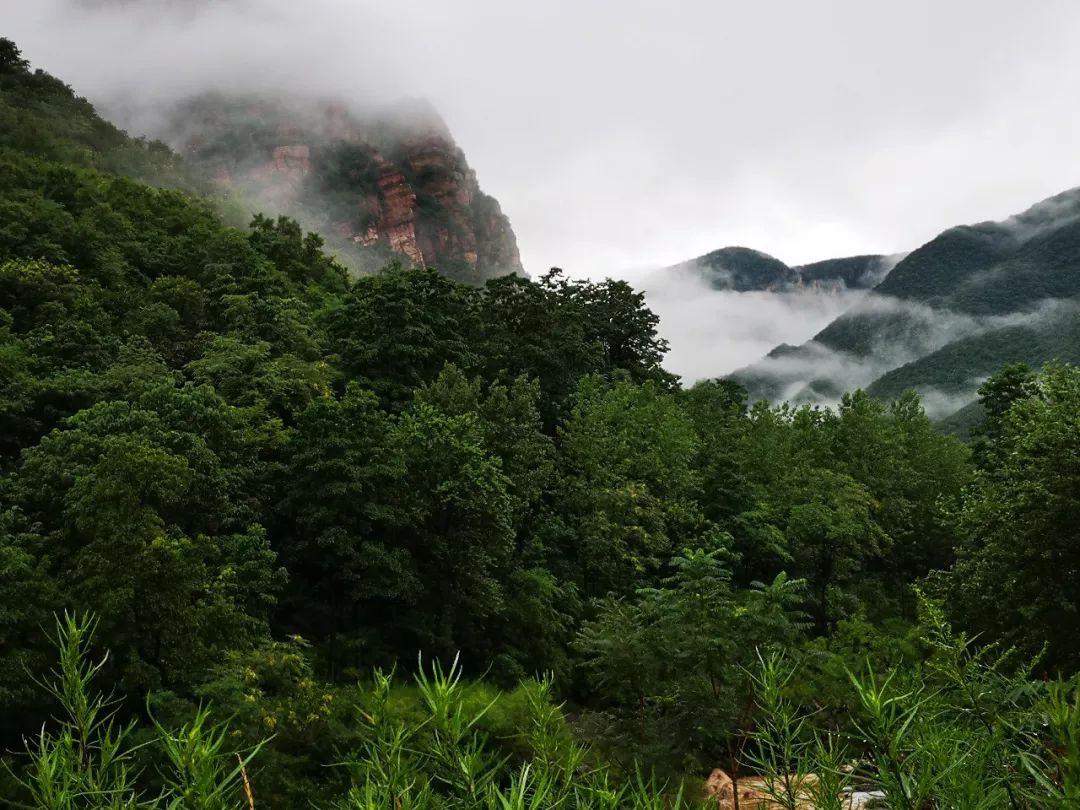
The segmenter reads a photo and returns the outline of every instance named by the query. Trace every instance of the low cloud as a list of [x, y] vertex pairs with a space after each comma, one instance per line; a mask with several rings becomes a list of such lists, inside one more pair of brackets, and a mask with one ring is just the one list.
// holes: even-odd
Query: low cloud
[[962, 392], [958, 393], [931, 386], [923, 386], [918, 389], [925, 413], [932, 419], [939, 419], [952, 415], [975, 400], [978, 388], [985, 381], [986, 377], [979, 377], [968, 380]]
[[1064, 192], [1037, 203], [1022, 213], [1007, 218], [1000, 225], [1007, 230], [1019, 242], [1027, 241], [1045, 232], [1057, 229], [1071, 222], [1080, 220], [1080, 188]]
[[726, 375], [759, 359], [780, 343], [802, 343], [860, 300], [866, 293], [862, 291], [804, 289], [780, 292], [759, 291], [741, 292], [716, 290], [692, 274], [672, 274], [663, 281], [657, 272], [647, 275], [645, 290], [647, 304], [660, 318], [659, 332], [671, 343], [665, 366], [672, 372], [681, 375], [685, 384]]
[[910, 254], [906, 252], [882, 256], [870, 264], [859, 281], [858, 286], [867, 289], [873, 288], [883, 280], [897, 264]]
[[[865, 354], [840, 351], [814, 340], [764, 358], [739, 372], [764, 389], [769, 399], [835, 405], [840, 393], [866, 387], [886, 373], [931, 354], [955, 341], [1018, 326], [1048, 329], [1076, 312], [1076, 301], [1068, 299], [1045, 299], [1022, 310], [1004, 315], [976, 316], [877, 294], [869, 293], [851, 309], [848, 315], [878, 319], [877, 332]], [[971, 401], [985, 377], [973, 376], [948, 387], [915, 386], [923, 398], [926, 412], [934, 417], [945, 416]]]

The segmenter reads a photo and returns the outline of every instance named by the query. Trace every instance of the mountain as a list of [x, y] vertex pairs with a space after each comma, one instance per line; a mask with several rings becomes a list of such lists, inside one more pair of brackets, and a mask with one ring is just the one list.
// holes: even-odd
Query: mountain
[[854, 307], [801, 346], [779, 346], [760, 361], [734, 375], [757, 398], [832, 401], [843, 391], [862, 386], [877, 397], [894, 397], [909, 387], [920, 391], [930, 412], [943, 418], [969, 405], [980, 382], [1008, 362], [1024, 362], [1037, 366], [1051, 359], [1080, 362], [1080, 188], [1049, 198], [1004, 221], [952, 227], [905, 257]]
[[481, 191], [475, 174], [436, 111], [421, 103], [404, 104], [392, 109], [355, 111], [335, 103], [210, 94], [186, 100], [171, 113], [163, 135], [187, 160], [224, 190], [236, 193], [254, 209], [288, 215], [322, 236], [331, 250], [347, 265], [360, 272], [373, 272], [395, 259], [407, 265], [430, 266], [457, 280], [475, 283], [509, 273], [523, 273], [514, 232], [496, 200]]
[[702, 277], [713, 289], [742, 291], [783, 289], [797, 284], [798, 278], [794, 270], [781, 261], [765, 253], [745, 247], [726, 247], [668, 268], [665, 272], [672, 273], [696, 274]]
[[827, 260], [799, 266], [790, 266], [770, 255], [750, 248], [733, 246], [720, 249], [668, 268], [660, 273], [695, 275], [705, 280], [714, 289], [740, 292], [755, 291], [784, 291], [809, 288], [826, 290], [847, 289], [869, 289], [886, 275], [899, 257], [876, 255], [866, 255]]
[[44, 159], [123, 175], [154, 185], [195, 193], [226, 192], [238, 198], [246, 221], [254, 211], [290, 215], [323, 237], [330, 251], [356, 272], [373, 272], [395, 259], [403, 263], [434, 267], [445, 275], [475, 284], [508, 273], [523, 273], [514, 232], [496, 200], [481, 191], [474, 172], [435, 111], [419, 103], [357, 115], [340, 105], [273, 101], [264, 98], [208, 95], [188, 100], [173, 110], [157, 139], [134, 138], [99, 115], [87, 100], [76, 95], [68, 85], [42, 70], [32, 70], [11, 42], [0, 41], [0, 147]]

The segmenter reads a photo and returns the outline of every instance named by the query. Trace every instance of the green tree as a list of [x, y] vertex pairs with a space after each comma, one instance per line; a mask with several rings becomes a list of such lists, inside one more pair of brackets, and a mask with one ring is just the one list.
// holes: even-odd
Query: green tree
[[653, 381], [638, 385], [625, 380], [610, 385], [595, 375], [581, 381], [572, 412], [559, 435], [563, 469], [563, 512], [569, 526], [574, 547], [566, 551], [576, 559], [585, 593], [596, 597], [612, 590], [624, 594], [652, 581], [678, 544], [701, 530], [702, 518], [695, 500], [699, 481], [693, 465], [697, 445], [693, 426], [674, 398]]
[[753, 697], [747, 669], [762, 646], [790, 644], [799, 637], [795, 611], [802, 583], [779, 576], [770, 586], [758, 585], [741, 593], [732, 586], [730, 537], [714, 533], [706, 537], [711, 547], [685, 551], [671, 559], [672, 573], [655, 588], [640, 589], [632, 599], [610, 597], [601, 604], [597, 618], [584, 626], [578, 641], [589, 682], [607, 716], [606, 743], [613, 752], [630, 753], [670, 774], [727, 761], [749, 723]]
[[978, 390], [979, 402], [983, 411], [983, 422], [973, 429], [975, 461], [981, 466], [986, 467], [993, 463], [991, 457], [1003, 437], [1005, 417], [1013, 405], [1038, 393], [1037, 377], [1027, 364], [1015, 363], [1006, 366], [983, 383]]
[[791, 570], [807, 580], [812, 597], [811, 608], [819, 634], [831, 630], [838, 619], [852, 611], [852, 606], [845, 603], [863, 570], [863, 565], [867, 559], [880, 555], [888, 540], [871, 515], [876, 504], [865, 489], [849, 477], [824, 469], [809, 470], [805, 478], [793, 482], [792, 491], [793, 501], [785, 516], [784, 530], [792, 560]]
[[158, 388], [147, 392], [136, 403], [104, 402], [81, 412], [25, 453], [9, 484], [20, 545], [45, 562], [62, 600], [56, 607], [91, 608], [101, 616], [101, 636], [116, 652], [117, 675], [138, 690], [164, 683], [181, 688], [190, 687], [200, 671], [221, 649], [246, 643], [266, 632], [268, 614], [283, 580], [249, 499], [259, 485], [259, 438], [245, 422], [243, 414], [227, 407], [207, 389]]
[[661, 363], [668, 348], [667, 341], [657, 335], [656, 328], [660, 318], [645, 306], [643, 292], [634, 290], [626, 281], [606, 279], [602, 282], [561, 282], [560, 291], [578, 304], [584, 313], [588, 339], [595, 340], [601, 348], [604, 372], [626, 371], [635, 382], [653, 380], [666, 386], [676, 379], [661, 368]]
[[476, 293], [474, 289], [453, 282], [430, 270], [392, 268], [381, 274], [358, 279], [345, 297], [343, 304], [326, 314], [328, 333], [338, 348], [345, 371], [375, 391], [383, 405], [399, 411], [408, 404], [413, 390], [434, 380], [448, 362], [469, 371], [477, 364], [473, 339], [477, 331], [473, 303]]
[[547, 670], [567, 671], [566, 646], [572, 636], [573, 621], [580, 608], [574, 584], [563, 580], [550, 569], [559, 551], [548, 546], [545, 530], [550, 521], [550, 500], [558, 485], [553, 440], [543, 432], [539, 406], [541, 395], [538, 383], [521, 376], [507, 384], [493, 383], [484, 392], [479, 379], [470, 381], [454, 366], [448, 365], [433, 384], [417, 391], [414, 403], [432, 405], [448, 415], [476, 417], [483, 433], [486, 451], [498, 461], [507, 481], [515, 540], [514, 550], [507, 566], [505, 589], [513, 598], [507, 599], [498, 619], [489, 625], [491, 649], [498, 650], [490, 674], [501, 682], [514, 685], [529, 673]]
[[518, 276], [505, 276], [486, 283], [478, 305], [479, 327], [478, 352], [483, 362], [484, 373], [489, 378], [503, 377], [512, 379], [522, 375], [537, 380], [541, 391], [540, 410], [549, 429], [564, 415], [567, 402], [582, 375], [602, 369], [602, 346], [588, 336], [586, 319], [580, 302], [567, 292], [568, 284], [559, 272], [553, 270], [535, 282]]
[[685, 411], [692, 421], [698, 438], [698, 453], [696, 463], [701, 479], [701, 505], [706, 518], [718, 525], [731, 526], [736, 516], [752, 508], [753, 498], [750, 480], [741, 461], [740, 444], [749, 427], [747, 419], [746, 390], [736, 383], [725, 380], [711, 380], [698, 383], [681, 393], [680, 400]]
[[1051, 365], [1033, 383], [1035, 394], [1016, 400], [1001, 417], [996, 449], [963, 497], [956, 514], [961, 536], [955, 567], [937, 579], [940, 594], [963, 621], [964, 625], [1034, 654], [1044, 642], [1050, 645], [1046, 665], [1057, 668], [1075, 668], [1080, 661], [1074, 642], [1074, 629], [1080, 607], [1078, 523], [1080, 516], [1080, 372], [1073, 366]]
[[281, 627], [317, 642], [333, 675], [344, 665], [356, 666], [386, 654], [378, 645], [383, 623], [399, 604], [408, 603], [421, 590], [409, 548], [390, 542], [389, 530], [408, 521], [399, 488], [406, 469], [390, 449], [391, 422], [379, 408], [376, 395], [351, 382], [342, 398], [324, 397], [311, 402], [299, 417], [296, 429], [285, 449], [285, 490], [279, 506], [273, 541], [291, 577], [281, 611]]
[[487, 452], [483, 426], [475, 414], [454, 415], [421, 400], [397, 419], [389, 436], [391, 451], [405, 468], [399, 483], [400, 503], [406, 517], [402, 524], [387, 532], [388, 543], [409, 553], [415, 577], [424, 587], [404, 605], [387, 607], [392, 611], [384, 630], [402, 652], [423, 649], [440, 656], [452, 656], [458, 649], [482, 659], [490, 652], [489, 626], [505, 607], [504, 576], [515, 549], [513, 502], [509, 493], [510, 482], [496, 457]]

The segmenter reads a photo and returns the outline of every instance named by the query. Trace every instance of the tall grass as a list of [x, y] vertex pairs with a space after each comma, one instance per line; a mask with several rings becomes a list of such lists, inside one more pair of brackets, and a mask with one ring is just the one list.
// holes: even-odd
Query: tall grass
[[[744, 748], [757, 799], [740, 810], [849, 810], [853, 787], [883, 792], [889, 810], [1050, 810], [1080, 807], [1080, 693], [1075, 682], [1039, 680], [1006, 653], [955, 634], [933, 604], [923, 603], [926, 640], [933, 653], [924, 666], [883, 674], [868, 670], [850, 677], [860, 707], [851, 733], [817, 724], [818, 716], [787, 697], [797, 672], [781, 655], [762, 656], [753, 677], [759, 713]], [[484, 718], [497, 709], [498, 697], [478, 701], [454, 662], [420, 664], [413, 688], [420, 710], [404, 712], [394, 706], [395, 674], [376, 670], [357, 707], [363, 731], [356, 748], [328, 766], [347, 769], [349, 788], [328, 810], [683, 810], [702, 801], [658, 781], [643, 767], [630, 780], [618, 777], [571, 733], [549, 677], [523, 683], [525, 701], [511, 739], [493, 739]], [[202, 706], [179, 728], [167, 728], [152, 717], [149, 742], [160, 764], [152, 775], [140, 771], [132, 724], [119, 721], [117, 700], [94, 687], [108, 659], [89, 656], [95, 623], [91, 617], [65, 614], [56, 625], [57, 667], [38, 682], [60, 706], [56, 717], [28, 744], [20, 767], [11, 769], [22, 794], [11, 803], [33, 810], [256, 810], [259, 786], [248, 779], [248, 767], [261, 746], [240, 753], [232, 749], [226, 724], [214, 722], [210, 709]]]
[[854, 734], [814, 726], [814, 717], [785, 698], [785, 687], [797, 673], [779, 654], [763, 658], [753, 677], [761, 716], [748, 748], [749, 764], [761, 774], [762, 791], [775, 809], [796, 810], [809, 798], [818, 810], [839, 810], [854, 785], [885, 795], [889, 810], [1043, 810], [1080, 807], [1080, 693], [1076, 681], [1048, 681], [1033, 677], [1034, 663], [1016, 662], [1014, 653], [991, 645], [979, 647], [962, 634], [955, 634], [938, 607], [920, 596], [925, 640], [932, 654], [923, 666], [881, 674], [870, 669], [849, 675], [860, 709], [853, 719]]
[[107, 662], [107, 654], [95, 663], [88, 654], [97, 622], [91, 616], [66, 614], [58, 618], [53, 641], [58, 654], [58, 666], [38, 683], [55, 699], [60, 709], [54, 729], [45, 724], [36, 739], [27, 745], [25, 766], [12, 774], [25, 795], [10, 800], [14, 806], [42, 810], [228, 810], [243, 807], [242, 772], [255, 751], [239, 756], [227, 748], [225, 726], [212, 724], [209, 709], [199, 709], [191, 722], [172, 732], [155, 723], [156, 734], [150, 744], [158, 745], [168, 766], [157, 776], [163, 787], [152, 795], [139, 787], [141, 774], [134, 764], [137, 746], [132, 743], [133, 724], [118, 721], [118, 702], [110, 694], [95, 690], [94, 683]]
[[592, 763], [589, 751], [569, 733], [560, 707], [553, 699], [550, 677], [526, 682], [527, 714], [518, 734], [519, 747], [529, 753], [523, 762], [514, 763], [487, 739], [480, 722], [493, 703], [469, 709], [457, 660], [446, 669], [436, 662], [420, 668], [415, 680], [426, 710], [420, 719], [408, 719], [387, 710], [393, 683], [392, 675], [377, 670], [361, 715], [366, 722], [365, 741], [354, 755], [341, 764], [351, 771], [352, 787], [335, 810], [372, 810], [376, 808], [490, 810], [540, 810], [550, 808], [625, 808], [629, 810], [673, 809], [689, 807], [680, 790], [670, 791], [655, 779], [641, 775], [629, 784], [617, 783], [607, 769]]

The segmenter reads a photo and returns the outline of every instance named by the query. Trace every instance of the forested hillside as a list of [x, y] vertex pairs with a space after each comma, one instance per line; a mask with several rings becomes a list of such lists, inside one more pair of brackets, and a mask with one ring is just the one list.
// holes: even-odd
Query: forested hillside
[[[1075, 336], [1080, 306], [1080, 189], [1054, 196], [1005, 221], [951, 228], [903, 258], [873, 289], [871, 294], [800, 347], [780, 346], [761, 361], [733, 375], [757, 397], [816, 402], [835, 401], [843, 391], [860, 385], [876, 396], [889, 399], [910, 388], [919, 391], [936, 418], [947, 417], [974, 402], [979, 384], [1005, 364], [1022, 362], [1038, 367], [1049, 361], [1080, 362], [1080, 345]], [[968, 419], [957, 427], [972, 427]]]
[[831, 409], [747, 403], [746, 390], [727, 380], [684, 387], [661, 367], [666, 347], [640, 294], [622, 281], [578, 282], [554, 271], [534, 281], [513, 274], [467, 286], [425, 268], [352, 276], [292, 219], [257, 216], [246, 228], [227, 227], [180, 158], [110, 127], [58, 80], [30, 70], [10, 41], [0, 41], [0, 639], [0, 798], [35, 808], [638, 808], [746, 805], [844, 807], [884, 791], [890, 807], [1071, 807], [1080, 797], [1077, 613], [1079, 609], [1080, 370], [1007, 368], [980, 389], [986, 418], [973, 446], [938, 432], [911, 391], [886, 404], [856, 390]]

